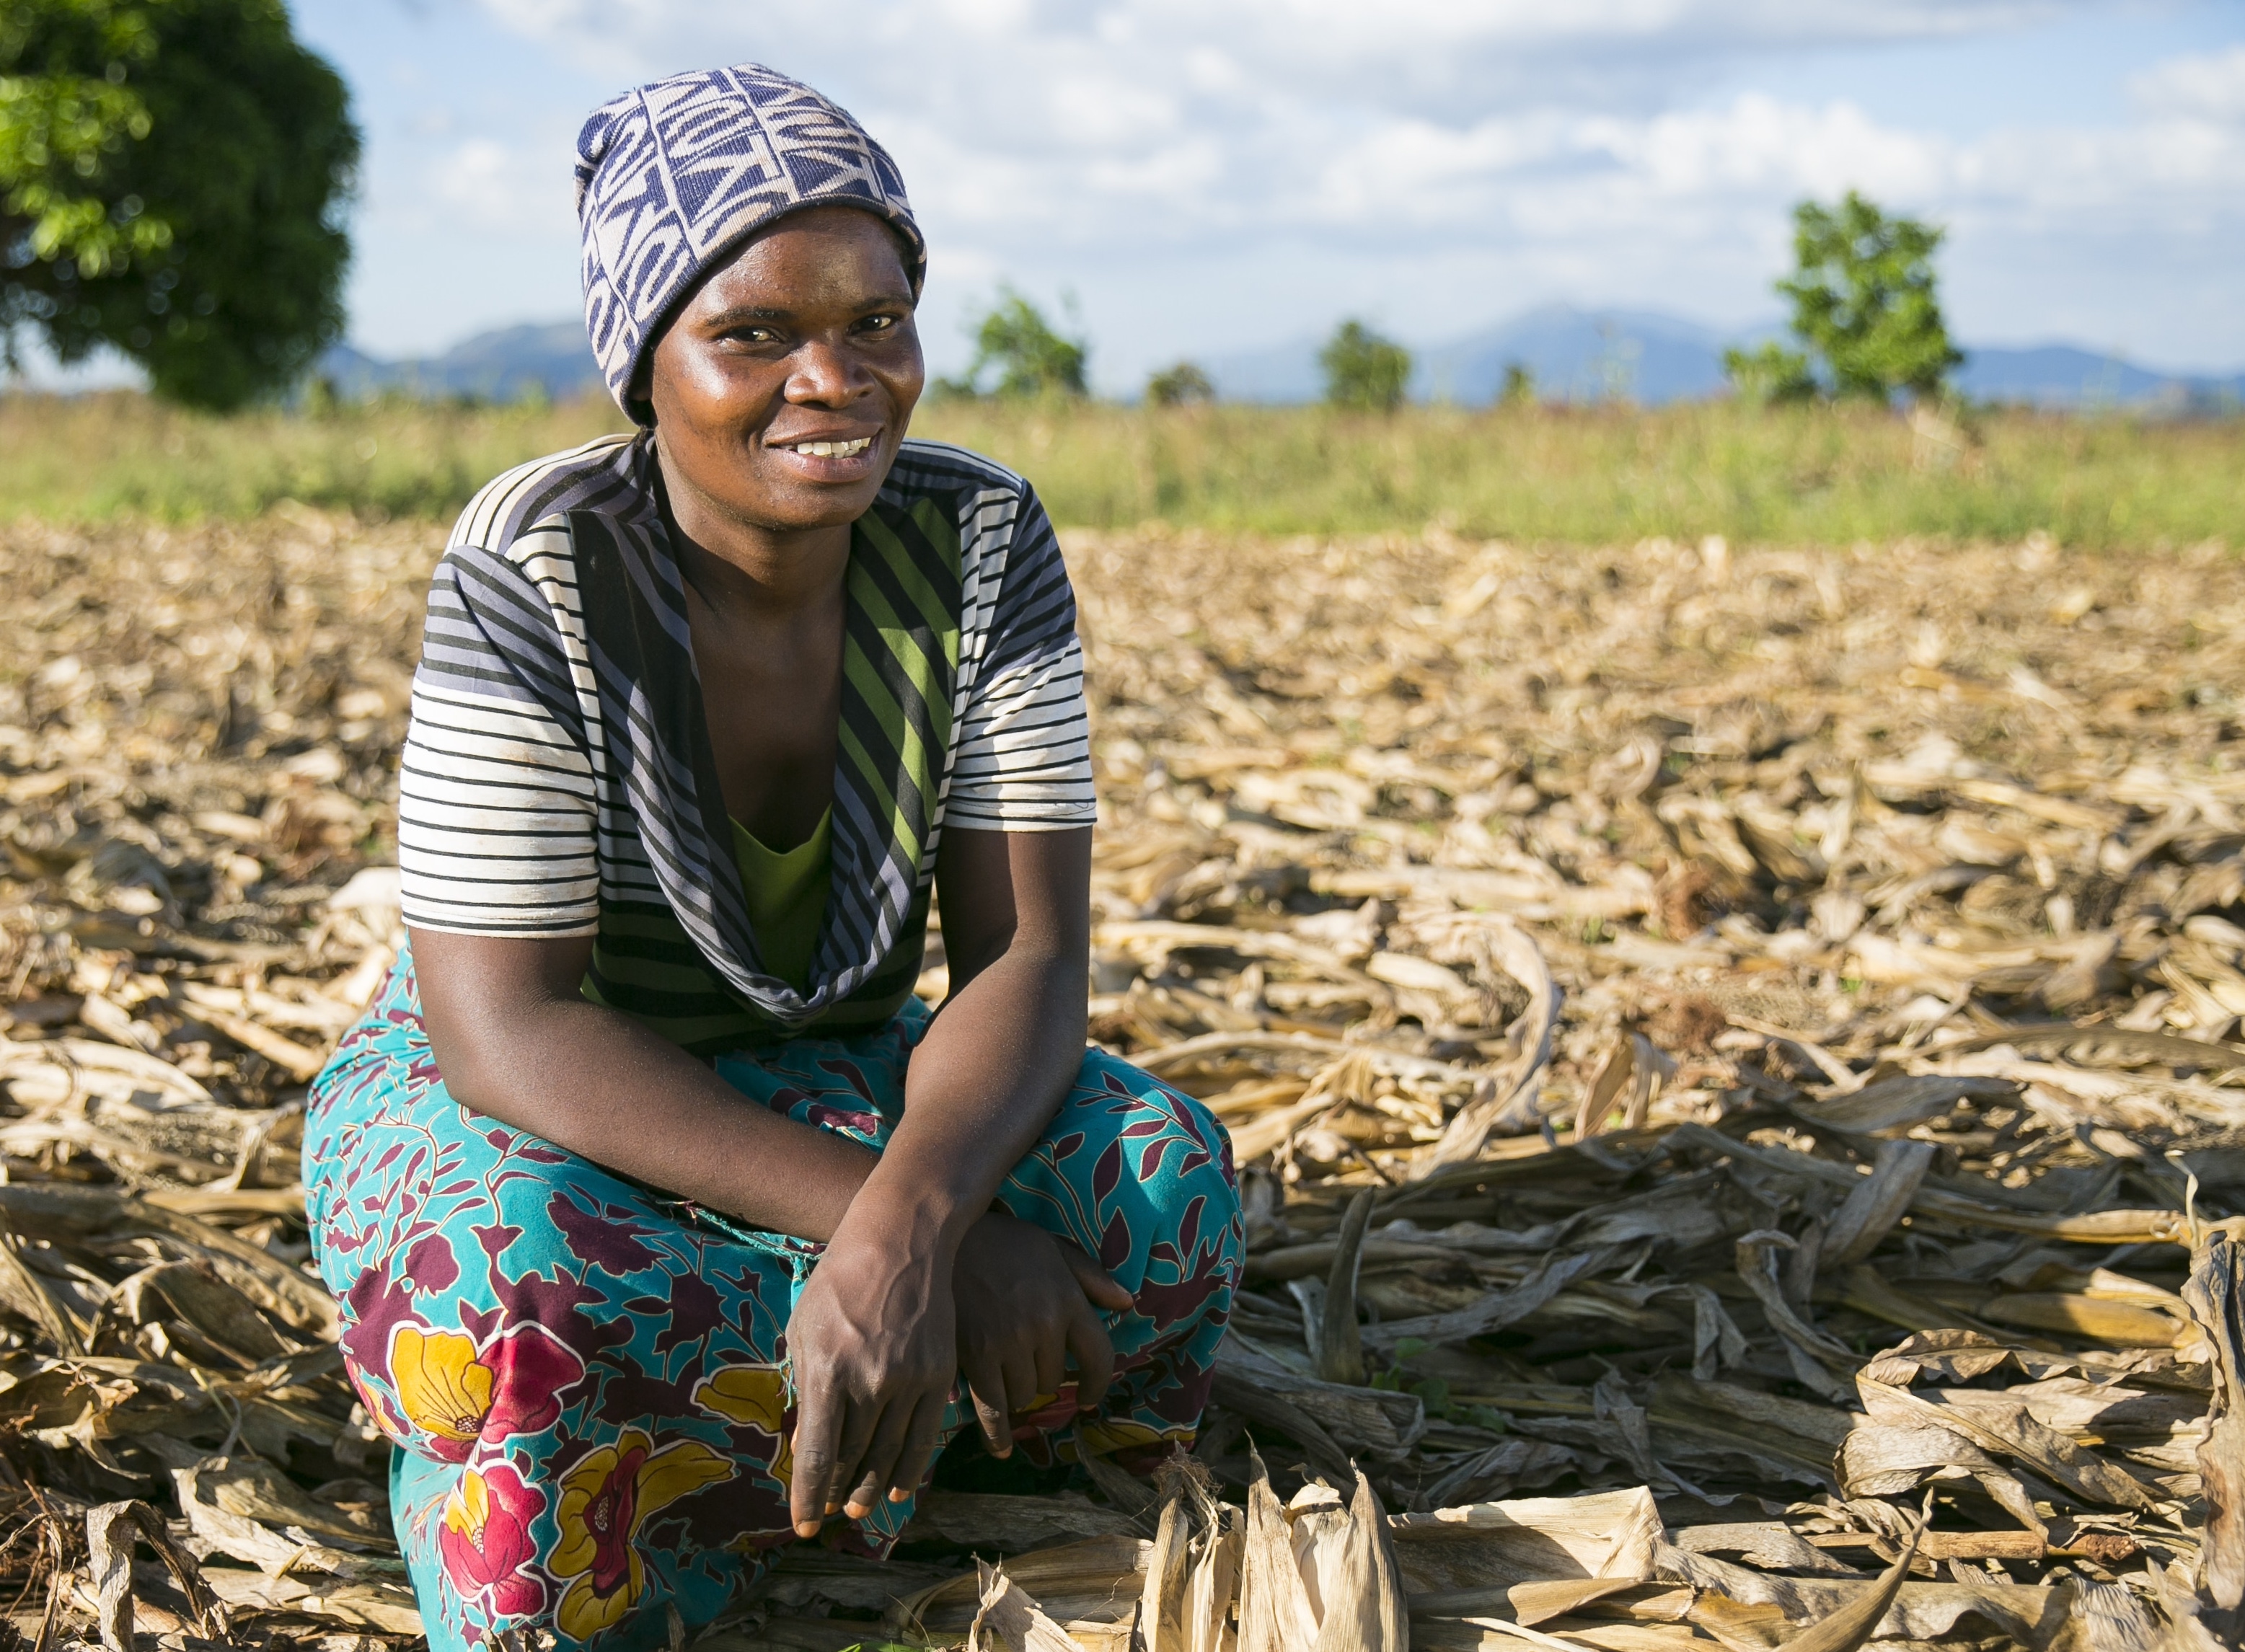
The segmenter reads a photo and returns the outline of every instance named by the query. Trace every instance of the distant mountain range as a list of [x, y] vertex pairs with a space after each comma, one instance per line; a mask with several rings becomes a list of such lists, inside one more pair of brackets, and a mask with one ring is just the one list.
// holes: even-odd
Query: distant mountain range
[[356, 399], [391, 390], [427, 396], [468, 396], [492, 401], [512, 401], [539, 393], [556, 401], [603, 387], [581, 321], [573, 319], [546, 324], [524, 324], [476, 335], [437, 356], [404, 361], [383, 361], [346, 344], [332, 348], [321, 360], [318, 369], [343, 396]]
[[[1462, 339], [1414, 349], [1410, 394], [1417, 399], [1483, 404], [1502, 389], [1507, 366], [1516, 362], [1531, 373], [1539, 396], [1584, 402], [1624, 396], [1647, 404], [1715, 396], [1725, 389], [1721, 351], [1740, 338], [1667, 315], [1628, 310], [1590, 311], [1552, 304]], [[1201, 363], [1224, 399], [1280, 403], [1314, 401], [1323, 391], [1317, 355], [1322, 341], [1306, 337], [1263, 350], [1208, 359]], [[1780, 332], [1775, 326], [1754, 333], [1749, 343]]]
[[[1584, 309], [1552, 304], [1466, 337], [1415, 349], [1411, 395], [1475, 405], [1494, 400], [1512, 362], [1528, 369], [1542, 397], [1581, 402], [1624, 397], [1648, 406], [1719, 395], [1726, 385], [1720, 359], [1726, 348], [1782, 336], [1779, 323], [1728, 333], [1654, 312]], [[481, 333], [436, 357], [388, 362], [341, 345], [323, 357], [321, 370], [347, 397], [391, 391], [507, 401], [538, 393], [557, 400], [602, 388], [580, 322], [574, 320]], [[2221, 376], [2164, 374], [2106, 354], [2057, 343], [2038, 347], [1971, 349], [1954, 380], [1973, 399], [2055, 408], [2114, 405], [2175, 411], [2233, 410], [2245, 403], [2245, 373]], [[1207, 357], [1200, 363], [1225, 400], [1292, 404], [1315, 400], [1322, 392], [1316, 339], [1305, 338], [1259, 351]]]
[[[1477, 405], [1500, 393], [1508, 365], [1517, 362], [1531, 374], [1540, 396], [1584, 402], [1622, 396], [1646, 405], [1717, 396], [1726, 387], [1722, 353], [1734, 344], [1749, 348], [1785, 335], [1779, 322], [1730, 334], [1661, 314], [1627, 310], [1591, 311], [1553, 304], [1462, 339], [1415, 349], [1412, 396]], [[2113, 405], [2168, 408], [2174, 411], [2236, 407], [2245, 401], [2245, 372], [2225, 376], [2163, 374], [2107, 355], [2057, 343], [2033, 348], [1965, 347], [1967, 361], [1953, 377], [1959, 390], [1977, 400], [2057, 408]], [[1317, 340], [1306, 338], [1261, 351], [1211, 358], [1201, 364], [1225, 399], [1273, 403], [1306, 403], [1322, 393]]]

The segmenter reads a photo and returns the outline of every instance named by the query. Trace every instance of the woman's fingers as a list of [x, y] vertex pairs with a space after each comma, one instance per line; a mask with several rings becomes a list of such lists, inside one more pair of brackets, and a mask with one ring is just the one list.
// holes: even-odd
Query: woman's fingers
[[940, 1443], [941, 1426], [949, 1399], [947, 1394], [933, 1394], [923, 1398], [916, 1409], [897, 1460], [887, 1497], [892, 1501], [902, 1501], [912, 1495], [930, 1475]]
[[857, 1484], [844, 1502], [844, 1511], [851, 1519], [861, 1520], [872, 1512], [893, 1481], [894, 1471], [919, 1407], [907, 1399], [886, 1405], [857, 1468]]
[[1037, 1396], [1052, 1392], [1037, 1386], [1037, 1352], [1034, 1348], [1016, 1346], [1006, 1352], [1006, 1439], [1013, 1439], [1013, 1419], [1037, 1404]]
[[1025, 1410], [1040, 1405], [1058, 1395], [1064, 1384], [1068, 1383], [1066, 1325], [1055, 1325], [1052, 1334], [1038, 1337], [1033, 1352], [1034, 1384], [1028, 1397], [1016, 1402]]
[[1068, 1349], [1074, 1353], [1078, 1366], [1076, 1403], [1079, 1411], [1089, 1411], [1101, 1403], [1112, 1381], [1116, 1357], [1105, 1329], [1095, 1314], [1086, 1311], [1072, 1316], [1067, 1338]]
[[965, 1370], [971, 1401], [986, 1443], [992, 1455], [1002, 1459], [1011, 1455], [1013, 1442], [1006, 1381], [994, 1351], [983, 1350], [971, 1356]]
[[840, 1430], [826, 1486], [824, 1513], [832, 1514], [844, 1506], [845, 1492], [856, 1486], [878, 1434], [889, 1412], [896, 1409], [893, 1400], [878, 1393], [851, 1399]]
[[829, 1484], [836, 1478], [836, 1441], [847, 1402], [828, 1384], [804, 1385], [799, 1397], [797, 1425], [791, 1447], [792, 1466], [790, 1493], [790, 1520], [798, 1537], [817, 1536], [827, 1512]]
[[1100, 1308], [1115, 1312], [1127, 1311], [1135, 1305], [1132, 1294], [1080, 1248], [1068, 1241], [1055, 1238], [1055, 1243], [1069, 1270], [1088, 1299]]
[[790, 1517], [799, 1536], [814, 1536], [826, 1517], [838, 1511], [886, 1409], [878, 1399], [852, 1398], [842, 1383], [831, 1379], [807, 1384], [799, 1404], [790, 1493]]

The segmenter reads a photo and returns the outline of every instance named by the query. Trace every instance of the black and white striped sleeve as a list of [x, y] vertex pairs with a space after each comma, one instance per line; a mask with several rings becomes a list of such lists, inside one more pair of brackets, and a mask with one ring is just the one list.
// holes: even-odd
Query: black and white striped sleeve
[[567, 557], [500, 556], [478, 547], [455, 545], [439, 565], [431, 592], [400, 779], [398, 841], [404, 917], [410, 926], [455, 933], [499, 936], [571, 936], [594, 933], [599, 917], [595, 780], [563, 627], [572, 620]]
[[1093, 825], [1096, 816], [1082, 651], [1075, 632], [1075, 603], [1056, 537], [1034, 492], [1024, 485], [980, 668], [960, 729], [946, 811], [946, 823], [965, 829], [1021, 832], [1059, 830]]

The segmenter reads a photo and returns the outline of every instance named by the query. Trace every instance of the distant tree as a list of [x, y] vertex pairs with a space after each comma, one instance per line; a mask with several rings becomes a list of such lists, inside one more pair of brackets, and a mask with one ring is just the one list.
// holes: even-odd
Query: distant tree
[[1534, 372], [1525, 363], [1513, 360], [1504, 365], [1502, 382], [1498, 398], [1501, 404], [1507, 406], [1532, 406], [1538, 400]]
[[1150, 376], [1146, 389], [1146, 400], [1154, 405], [1170, 406], [1213, 402], [1215, 396], [1214, 386], [1204, 371], [1191, 361], [1182, 361]]
[[348, 404], [334, 376], [325, 373], [315, 373], [303, 383], [298, 408], [305, 416], [314, 419], [331, 419], [341, 414]]
[[1402, 402], [1413, 363], [1406, 349], [1374, 332], [1356, 319], [1344, 321], [1319, 353], [1319, 360], [1326, 378], [1326, 401], [1338, 408], [1393, 412]]
[[1950, 341], [1936, 295], [1931, 258], [1944, 232], [1910, 219], [1889, 216], [1852, 190], [1835, 209], [1806, 200], [1795, 208], [1796, 274], [1776, 286], [1794, 303], [1793, 330], [1821, 362], [1835, 396], [1889, 399], [1898, 391], [1923, 397], [1938, 394], [1948, 371], [1964, 359]]
[[1607, 316], [1596, 322], [1595, 329], [1600, 341], [1599, 351], [1591, 367], [1597, 383], [1597, 399], [1606, 403], [1623, 403], [1631, 400], [1638, 363], [1643, 354], [1643, 342], [1624, 333], [1616, 320]]
[[1055, 330], [1034, 305], [1010, 288], [1001, 288], [999, 303], [986, 315], [975, 328], [976, 354], [967, 372], [960, 379], [939, 381], [938, 391], [956, 395], [982, 395], [985, 377], [995, 368], [998, 379], [989, 393], [1009, 397], [1048, 396], [1080, 397], [1088, 394], [1087, 373], [1089, 348], [1085, 340], [1067, 338]]
[[1748, 403], [1765, 406], [1812, 399], [1819, 390], [1808, 355], [1772, 341], [1750, 352], [1735, 347], [1725, 350], [1722, 364], [1738, 397]]
[[349, 252], [341, 215], [360, 150], [343, 85], [330, 65], [295, 40], [282, 0], [0, 0], [0, 340], [12, 365], [25, 331], [41, 334], [65, 363], [105, 342], [145, 367], [159, 396], [221, 410], [289, 387], [343, 329], [341, 286]]

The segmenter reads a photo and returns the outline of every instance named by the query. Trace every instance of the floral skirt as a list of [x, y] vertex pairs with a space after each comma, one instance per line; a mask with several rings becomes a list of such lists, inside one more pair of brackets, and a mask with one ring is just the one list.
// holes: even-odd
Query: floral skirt
[[[448, 1096], [430, 1053], [409, 954], [313, 1086], [302, 1164], [315, 1260], [341, 1303], [346, 1368], [370, 1416], [391, 1440], [393, 1517], [433, 1649], [458, 1652], [501, 1630], [549, 1629], [563, 1647], [646, 1648], [714, 1619], [792, 1535], [787, 1502], [791, 1405], [785, 1326], [821, 1246], [748, 1227], [605, 1170], [555, 1146], [471, 1113]], [[1095, 1416], [1076, 1421], [1072, 1385], [1017, 1426], [1021, 1448], [1037, 1463], [1088, 1450], [1141, 1467], [1196, 1429], [1242, 1262], [1244, 1240], [1227, 1137], [1198, 1103], [1118, 1060], [1093, 1050], [1042, 1140], [1005, 1180], [998, 1197], [1007, 1210], [1082, 1247], [1135, 1295], [1133, 1310], [1104, 1316], [1117, 1357], [1117, 1378]], [[718, 1060], [716, 1070], [749, 1100], [878, 1149], [902, 1113], [908, 1063], [932, 1017], [916, 1000], [880, 1032], [846, 1039], [809, 1038]], [[860, 1522], [835, 1517], [820, 1542], [859, 1554], [885, 1555], [912, 1512], [909, 1503], [883, 1505]], [[946, 1439], [973, 1417], [956, 1392], [944, 1421]]]

